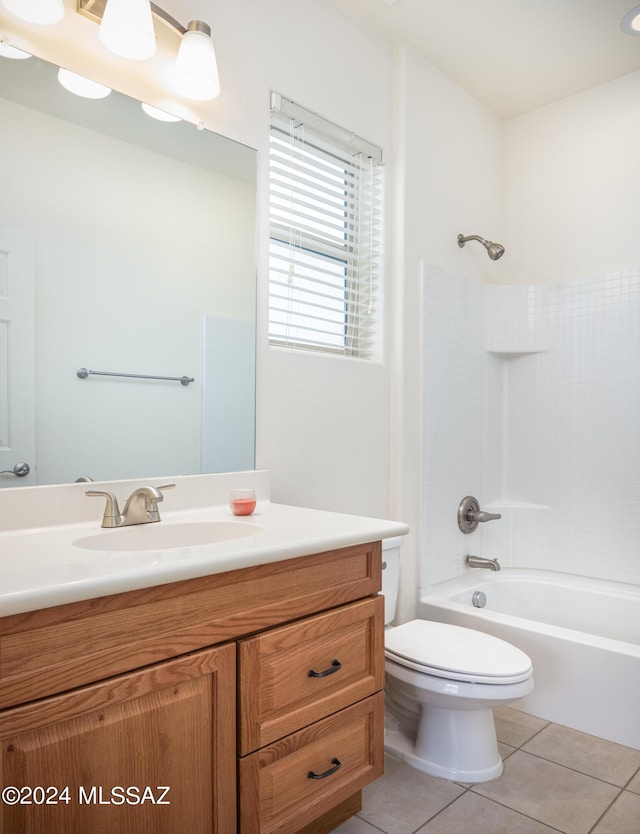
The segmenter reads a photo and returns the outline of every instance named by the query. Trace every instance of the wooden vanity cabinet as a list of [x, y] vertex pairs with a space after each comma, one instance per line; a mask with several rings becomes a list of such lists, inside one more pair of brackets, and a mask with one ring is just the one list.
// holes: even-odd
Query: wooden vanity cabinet
[[0, 802], [0, 831], [4, 834], [214, 834], [325, 834], [360, 809], [360, 789], [382, 773], [383, 599], [377, 596], [381, 581], [381, 550], [378, 542], [0, 618], [0, 788], [17, 787], [21, 803]]
[[235, 772], [230, 763], [235, 749], [235, 646], [231, 644], [207, 650], [0, 713], [0, 737], [2, 741], [2, 787], [13, 786], [22, 789], [22, 800], [28, 804], [0, 804], [0, 830], [5, 834], [96, 834], [103, 831], [118, 834], [175, 834], [182, 831], [192, 834], [235, 834]]

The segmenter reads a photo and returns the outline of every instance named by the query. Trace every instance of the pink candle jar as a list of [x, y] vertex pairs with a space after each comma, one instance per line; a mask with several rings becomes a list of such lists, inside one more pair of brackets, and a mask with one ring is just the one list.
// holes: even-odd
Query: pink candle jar
[[229, 495], [229, 505], [234, 515], [241, 516], [246, 516], [250, 515], [254, 512], [256, 505], [256, 497], [254, 489], [231, 489]]

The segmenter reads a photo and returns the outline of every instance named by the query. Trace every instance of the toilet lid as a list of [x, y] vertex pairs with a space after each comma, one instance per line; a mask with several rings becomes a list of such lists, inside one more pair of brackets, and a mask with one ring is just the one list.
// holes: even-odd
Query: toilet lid
[[468, 628], [426, 620], [415, 620], [388, 630], [385, 634], [385, 652], [389, 658], [400, 664], [444, 677], [482, 680], [499, 679], [495, 682], [513, 682], [530, 676], [532, 668], [530, 658], [523, 652], [509, 643], [496, 637]]

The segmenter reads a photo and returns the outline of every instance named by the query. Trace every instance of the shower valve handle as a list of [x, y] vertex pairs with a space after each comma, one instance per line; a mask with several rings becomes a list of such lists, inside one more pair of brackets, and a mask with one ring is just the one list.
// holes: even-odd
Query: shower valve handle
[[494, 513], [490, 513], [480, 510], [479, 503], [475, 497], [471, 496], [466, 496], [461, 502], [458, 508], [458, 524], [461, 531], [466, 534], [475, 531], [480, 523], [483, 523], [501, 518], [501, 514]]
[[471, 520], [475, 520], [481, 523], [487, 522], [492, 520], [496, 520], [501, 518], [501, 514], [494, 514], [483, 511], [479, 511], [475, 512], [470, 511], [468, 516], [471, 516]]

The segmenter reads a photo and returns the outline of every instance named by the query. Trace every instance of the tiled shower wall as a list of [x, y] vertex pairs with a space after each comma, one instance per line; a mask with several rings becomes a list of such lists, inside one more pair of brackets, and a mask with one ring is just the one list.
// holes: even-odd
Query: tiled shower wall
[[[464, 556], [468, 553], [498, 558], [503, 566], [541, 568], [640, 584], [636, 523], [640, 498], [640, 269], [551, 284], [529, 285], [483, 285], [429, 265], [423, 265], [423, 501], [422, 553], [419, 581], [422, 587], [465, 573]], [[468, 536], [459, 532], [455, 516], [460, 499], [474, 494], [486, 509], [502, 513], [501, 521], [487, 523]]]

